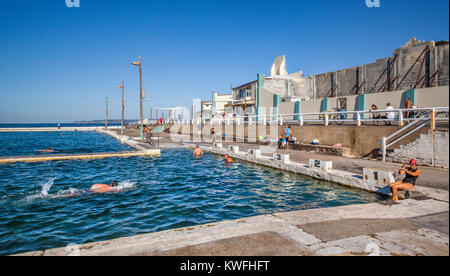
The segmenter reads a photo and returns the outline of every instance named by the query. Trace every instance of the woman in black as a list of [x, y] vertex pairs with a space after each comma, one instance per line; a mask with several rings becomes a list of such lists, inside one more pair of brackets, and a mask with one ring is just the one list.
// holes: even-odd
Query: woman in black
[[216, 139], [215, 127], [214, 126], [210, 129], [210, 133], [212, 137], [212, 141], [214, 145], [216, 141]]
[[412, 190], [416, 184], [416, 182], [421, 173], [417, 166], [417, 161], [414, 159], [412, 159], [409, 166], [405, 165], [403, 165], [399, 172], [400, 175], [406, 175], [404, 179], [402, 181], [398, 181], [391, 184], [390, 185], [390, 186], [393, 196], [392, 200], [397, 202], [398, 198], [398, 190]]

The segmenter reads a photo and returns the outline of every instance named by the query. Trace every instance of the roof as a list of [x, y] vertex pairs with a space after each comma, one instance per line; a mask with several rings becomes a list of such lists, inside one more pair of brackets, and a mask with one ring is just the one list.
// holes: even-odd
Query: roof
[[233, 88], [231, 89], [235, 90], [233, 89], [238, 89], [250, 86], [258, 81], [257, 80], [250, 82]]

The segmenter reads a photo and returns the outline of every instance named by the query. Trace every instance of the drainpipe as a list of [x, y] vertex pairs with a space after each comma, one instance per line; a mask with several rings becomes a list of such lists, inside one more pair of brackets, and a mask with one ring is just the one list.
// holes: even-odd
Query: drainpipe
[[260, 88], [262, 87], [263, 83], [263, 75], [261, 74], [257, 74], [257, 87], [256, 104], [256, 121], [260, 120], [259, 119], [259, 115], [260, 101]]

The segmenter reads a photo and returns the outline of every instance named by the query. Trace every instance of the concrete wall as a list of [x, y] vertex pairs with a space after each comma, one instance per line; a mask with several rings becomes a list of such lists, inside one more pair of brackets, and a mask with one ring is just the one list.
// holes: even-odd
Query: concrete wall
[[[350, 148], [353, 155], [358, 156], [369, 156], [379, 154], [380, 145], [379, 143], [383, 137], [387, 137], [399, 129], [396, 127], [385, 127], [383, 126], [373, 127], [339, 126], [291, 126], [293, 134], [299, 141], [305, 144], [309, 144], [316, 138], [320, 139], [320, 145], [332, 146], [336, 144], [340, 144], [344, 147]], [[416, 134], [416, 136], [412, 135], [409, 140], [402, 141], [403, 144], [413, 141], [421, 134], [426, 133], [429, 129], [423, 129]], [[284, 128], [280, 127], [279, 130], [279, 135], [281, 135]], [[400, 144], [393, 146], [393, 149], [400, 147]]]
[[[375, 62], [342, 70], [304, 77], [300, 74], [281, 77], [268, 77], [263, 82], [263, 86], [282, 97], [288, 97], [300, 99], [318, 99], [329, 96], [331, 91], [335, 89], [334, 97], [345, 97], [350, 94], [363, 94], [382, 93], [385, 97], [385, 92], [394, 91], [405, 91], [416, 86], [417, 80], [420, 79], [416, 88], [441, 86], [448, 87], [449, 81], [449, 42], [440, 42], [436, 43], [432, 41], [424, 42], [413, 38], [403, 46], [393, 51], [393, 56], [379, 59]], [[395, 97], [389, 100], [397, 103], [392, 105], [401, 107], [400, 101]], [[385, 106], [386, 102], [373, 98], [375, 102], [379, 102], [378, 107]], [[435, 72], [439, 72], [434, 81], [432, 78]], [[280, 113], [291, 113], [289, 112], [280, 110]]]
[[331, 90], [332, 84], [333, 83], [334, 85], [334, 73], [332, 72], [333, 73], [328, 73], [317, 75], [315, 77], [315, 98], [319, 98], [326, 97]]
[[363, 66], [364, 77], [365, 83], [363, 93], [374, 93], [378, 92], [386, 81], [387, 77], [387, 73], [386, 68], [390, 59], [391, 58], [384, 58], [376, 61], [376, 62], [368, 64]]
[[354, 91], [356, 85], [361, 83], [362, 78], [363, 80], [362, 68], [360, 67], [355, 67], [351, 68], [342, 70], [336, 72], [336, 84], [338, 85], [337, 90], [337, 95], [335, 95], [339, 97], [343, 96], [347, 96], [352, 90]]
[[436, 57], [438, 61], [436, 62], [437, 66], [437, 70], [438, 69], [440, 73], [438, 75], [438, 85], [441, 86], [449, 85], [449, 46], [450, 45], [446, 44], [438, 47], [436, 51]]
[[445, 107], [449, 106], [449, 87], [447, 86], [445, 87], [425, 88], [416, 90], [416, 101], [417, 106], [422, 107]]
[[[449, 86], [443, 87], [425, 88], [416, 90], [416, 106], [421, 107], [449, 107]], [[394, 108], [405, 108], [406, 96], [406, 90], [399, 91], [379, 93], [365, 94], [366, 99], [365, 110], [369, 110], [374, 103], [380, 110], [385, 109], [388, 102], [391, 103]], [[322, 99], [315, 99], [317, 100], [301, 101], [301, 113], [312, 113], [321, 112], [321, 105]], [[340, 97], [347, 99], [347, 111], [354, 111], [358, 110], [357, 105], [357, 96]], [[330, 111], [337, 107], [338, 98], [334, 97], [332, 98], [328, 98], [328, 110]], [[286, 110], [282, 104], [280, 107], [279, 114], [292, 114], [293, 107], [288, 106]]]

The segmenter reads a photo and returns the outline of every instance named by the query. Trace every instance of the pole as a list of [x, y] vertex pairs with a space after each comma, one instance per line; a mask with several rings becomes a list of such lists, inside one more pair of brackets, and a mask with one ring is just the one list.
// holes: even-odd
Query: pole
[[124, 110], [125, 106], [124, 97], [124, 82], [122, 79], [122, 105], [121, 122], [121, 134], [124, 135]]
[[139, 65], [140, 83], [140, 137], [142, 141], [144, 139], [143, 128], [143, 99], [142, 90], [143, 92], [142, 85], [142, 59], [143, 58], [139, 57]]
[[108, 98], [107, 96], [105, 101], [106, 105], [106, 110], [105, 125], [105, 129], [107, 129], [108, 123]]

